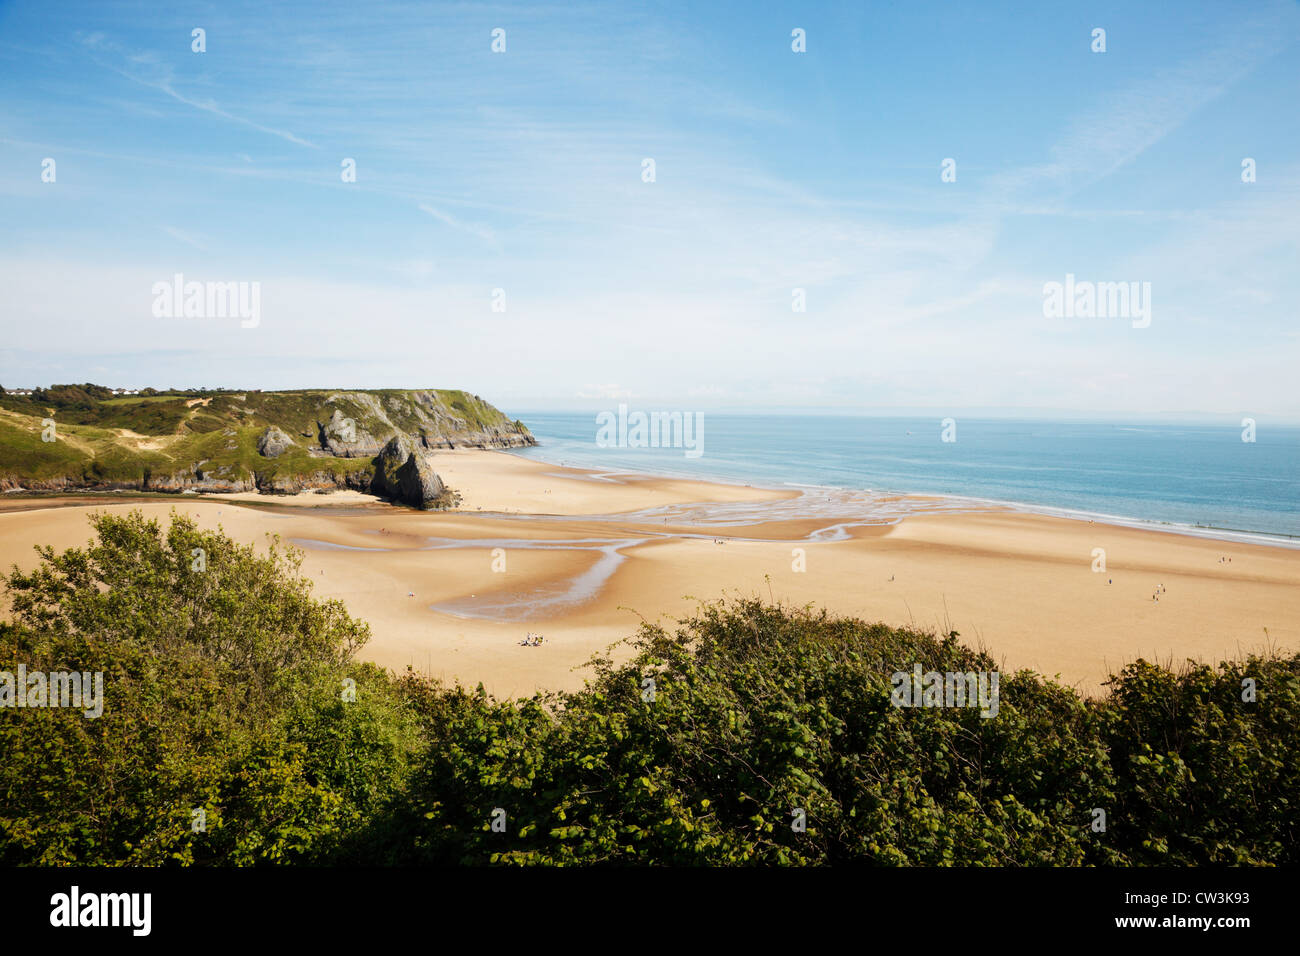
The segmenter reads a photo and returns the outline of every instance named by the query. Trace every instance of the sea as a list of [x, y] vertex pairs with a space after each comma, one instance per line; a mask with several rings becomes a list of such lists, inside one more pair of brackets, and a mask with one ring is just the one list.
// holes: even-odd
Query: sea
[[1035, 420], [688, 413], [699, 432], [689, 434], [696, 447], [634, 447], [635, 431], [621, 444], [617, 425], [601, 432], [595, 412], [516, 412], [540, 443], [513, 453], [553, 463], [609, 472], [633, 472], [780, 488], [829, 489], [946, 496], [975, 503], [996, 502], [1028, 511], [1300, 548], [1300, 427], [1258, 424], [1252, 434], [1231, 425], [1148, 423], [1055, 422]]

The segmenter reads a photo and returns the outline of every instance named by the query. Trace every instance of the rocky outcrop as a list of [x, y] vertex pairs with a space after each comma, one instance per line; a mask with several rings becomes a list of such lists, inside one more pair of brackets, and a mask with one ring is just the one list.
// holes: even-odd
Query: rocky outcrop
[[343, 415], [336, 407], [328, 423], [318, 423], [320, 445], [322, 450], [333, 456], [350, 458], [369, 457], [379, 454], [383, 447], [381, 441], [369, 432], [362, 429], [354, 419]]
[[399, 395], [356, 392], [333, 393], [326, 398], [327, 403], [346, 403], [356, 417], [348, 417], [335, 407], [328, 423], [317, 422], [322, 453], [343, 457], [364, 457], [378, 455], [387, 441], [395, 434], [405, 435], [411, 442], [426, 449], [479, 448], [483, 449], [522, 447], [537, 445], [535, 437], [518, 423], [504, 421], [500, 424], [485, 424], [482, 415], [466, 417], [451, 411], [435, 392], [412, 390]]
[[196, 470], [169, 474], [146, 474], [139, 478], [108, 480], [101, 480], [90, 477], [75, 477], [63, 476], [45, 479], [20, 478], [13, 476], [0, 477], [0, 492], [19, 491], [42, 492], [74, 492], [137, 491], [171, 493], [191, 492], [231, 493], [257, 490], [255, 477], [238, 477], [208, 474]]
[[434, 471], [423, 451], [415, 448], [406, 436], [399, 433], [391, 438], [376, 457], [372, 486], [373, 493], [422, 509], [453, 508], [460, 498], [448, 489]]
[[365, 470], [341, 475], [327, 471], [319, 471], [307, 474], [271, 475], [258, 474], [255, 478], [257, 491], [264, 494], [294, 494], [313, 491], [324, 492], [343, 489], [359, 491], [369, 491], [372, 484], [372, 475]]
[[258, 453], [264, 457], [271, 458], [277, 458], [296, 443], [291, 438], [277, 426], [271, 424], [258, 439], [257, 446]]
[[167, 475], [146, 475], [139, 487], [142, 491], [167, 492], [174, 493], [187, 491], [215, 493], [228, 493], [252, 491], [256, 490], [255, 480], [253, 476], [241, 476], [219, 470], [215, 472], [205, 472], [198, 467], [192, 472], [184, 472]]
[[483, 430], [460, 433], [454, 439], [422, 429], [418, 434], [420, 444], [428, 449], [476, 448], [480, 449], [509, 448], [534, 446], [538, 443], [533, 435], [494, 426]]
[[166, 493], [229, 493], [254, 491], [264, 494], [294, 494], [305, 491], [352, 490], [370, 492], [373, 482], [372, 473], [367, 469], [341, 474], [323, 470], [304, 474], [271, 474], [257, 473], [250, 476], [238, 476], [208, 472], [197, 469], [192, 472], [180, 472], [166, 475], [148, 474], [141, 478], [107, 481], [62, 476], [48, 479], [23, 479], [12, 476], [0, 476], [0, 492], [22, 491], [39, 492], [74, 492], [136, 491]]
[[91, 480], [61, 476], [46, 478], [27, 478], [11, 475], [0, 476], [0, 492], [53, 492], [139, 490], [142, 486], [141, 480]]

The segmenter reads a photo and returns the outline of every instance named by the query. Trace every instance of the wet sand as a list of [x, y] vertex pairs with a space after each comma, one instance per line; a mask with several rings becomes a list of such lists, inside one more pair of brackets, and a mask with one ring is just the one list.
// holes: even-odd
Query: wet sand
[[[499, 452], [459, 451], [433, 455], [434, 468], [465, 500], [457, 512], [427, 513], [395, 508], [354, 492], [291, 496], [179, 496], [165, 501], [145, 500], [7, 498], [0, 509], [0, 564], [31, 567], [37, 542], [63, 548], [86, 543], [90, 511], [139, 509], [163, 520], [172, 508], [248, 543], [276, 533], [307, 552], [303, 568], [321, 597], [339, 597], [374, 630], [363, 656], [398, 671], [410, 666], [447, 680], [480, 683], [499, 696], [580, 686], [589, 656], [634, 632], [641, 619], [668, 623], [725, 594], [755, 595], [883, 621], [959, 632], [968, 645], [985, 647], [1006, 668], [1030, 667], [1094, 694], [1109, 672], [1137, 658], [1216, 660], [1265, 645], [1300, 650], [1300, 551], [1023, 513], [944, 498], [767, 489], [567, 469]], [[543, 647], [519, 646], [528, 631], [546, 635]], [[1095, 547], [1106, 551], [1106, 572], [1093, 571]]]

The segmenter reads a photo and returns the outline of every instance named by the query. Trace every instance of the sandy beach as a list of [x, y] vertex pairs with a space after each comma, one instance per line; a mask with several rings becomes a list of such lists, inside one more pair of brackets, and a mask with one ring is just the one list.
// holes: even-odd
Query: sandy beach
[[[988, 649], [1004, 668], [1028, 667], [1095, 694], [1108, 673], [1137, 658], [1218, 660], [1269, 645], [1294, 651], [1300, 646], [1300, 551], [1025, 513], [938, 498], [767, 489], [566, 468], [500, 452], [458, 450], [433, 455], [434, 468], [464, 499], [456, 512], [426, 513], [393, 507], [364, 494], [177, 496], [166, 500], [6, 497], [0, 510], [0, 564], [31, 567], [36, 543], [62, 548], [86, 543], [90, 511], [138, 509], [163, 521], [173, 508], [245, 542], [262, 542], [270, 532], [306, 551], [303, 568], [321, 597], [338, 597], [374, 630], [363, 656], [393, 670], [415, 669], [508, 696], [579, 686], [590, 655], [633, 633], [641, 620], [670, 622], [723, 595], [753, 595], [878, 620], [960, 633], [962, 641]], [[520, 646], [529, 631], [546, 635], [543, 647]], [[1105, 551], [1106, 571], [1093, 571], [1097, 548]]]

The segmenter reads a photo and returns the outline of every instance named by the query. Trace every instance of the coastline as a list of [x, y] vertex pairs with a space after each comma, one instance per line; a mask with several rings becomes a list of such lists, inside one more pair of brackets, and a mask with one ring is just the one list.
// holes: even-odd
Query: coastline
[[[35, 543], [64, 549], [86, 544], [89, 512], [138, 509], [163, 522], [173, 508], [244, 543], [262, 543], [269, 532], [305, 551], [303, 570], [320, 597], [340, 599], [374, 631], [361, 656], [400, 673], [408, 667], [507, 697], [582, 685], [584, 663], [649, 620], [666, 626], [724, 595], [745, 595], [943, 633], [955, 629], [969, 646], [986, 646], [1006, 668], [1028, 667], [1095, 694], [1109, 673], [1136, 659], [1222, 659], [1265, 644], [1300, 648], [1300, 550], [1062, 518], [930, 496], [782, 489], [593, 472], [495, 451], [458, 450], [434, 453], [433, 464], [466, 498], [461, 510], [430, 513], [391, 506], [357, 493], [268, 496], [179, 495], [167, 500], [119, 499], [0, 511], [0, 564], [32, 567]], [[519, 646], [529, 631], [546, 635], [545, 647]], [[1105, 551], [1106, 571], [1094, 571], [1096, 548]]]
[[[666, 470], [611, 470], [603, 473], [614, 475], [635, 474], [664, 479], [695, 481], [777, 491], [793, 489], [813, 489], [838, 492], [879, 494], [907, 498], [939, 498], [972, 505], [975, 509], [995, 508], [1065, 519], [1100, 523], [1233, 542], [1300, 549], [1300, 535], [1223, 527], [1107, 513], [1024, 501], [940, 492], [928, 492], [879, 487], [861, 487], [793, 482], [783, 482], [778, 485], [721, 475], [694, 478]], [[523, 454], [520, 449], [499, 449], [503, 453], [526, 460], [547, 462], [558, 467], [572, 467], [583, 471], [583, 466], [569, 466], [545, 457], [545, 444], [539, 441], [530, 454]]]

